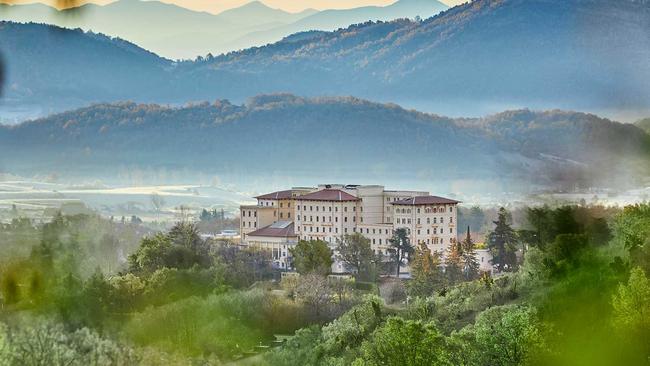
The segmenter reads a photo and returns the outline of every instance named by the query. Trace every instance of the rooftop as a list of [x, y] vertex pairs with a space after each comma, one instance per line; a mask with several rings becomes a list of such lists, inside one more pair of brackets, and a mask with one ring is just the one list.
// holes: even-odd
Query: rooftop
[[303, 195], [296, 198], [297, 200], [318, 201], [359, 201], [360, 199], [350, 194], [338, 189], [324, 189], [319, 191]]
[[405, 199], [392, 202], [393, 205], [422, 205], [443, 204], [456, 204], [461, 202], [455, 200], [437, 196], [416, 196], [418, 197], [413, 197]]
[[283, 199], [288, 199], [292, 198], [292, 190], [286, 190], [282, 191], [279, 191], [262, 195], [256, 197], [254, 198], [261, 199], [272, 199], [276, 200]]
[[291, 221], [277, 221], [277, 222], [247, 234], [247, 236], [276, 237], [287, 237], [296, 236], [294, 232], [294, 223]]

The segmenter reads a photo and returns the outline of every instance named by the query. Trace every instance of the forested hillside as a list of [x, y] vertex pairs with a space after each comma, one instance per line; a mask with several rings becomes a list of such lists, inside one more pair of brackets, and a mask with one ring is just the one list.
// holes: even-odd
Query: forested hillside
[[303, 98], [290, 95], [263, 95], [251, 99], [243, 106], [220, 101], [177, 108], [133, 103], [102, 104], [0, 129], [0, 163], [5, 170], [21, 174], [54, 173], [63, 176], [90, 176], [111, 177], [122, 168], [159, 169], [176, 169], [181, 166], [187, 173], [263, 175], [283, 175], [297, 177], [322, 176], [323, 168], [332, 179], [343, 179], [381, 181], [426, 179], [432, 182], [459, 179], [479, 179], [498, 180], [505, 184], [515, 181], [531, 183], [537, 188], [552, 187], [576, 188], [599, 184], [612, 185], [624, 182], [632, 183], [647, 176], [650, 137], [637, 127], [610, 121], [586, 114], [560, 111], [536, 112], [525, 110], [507, 112], [479, 119], [454, 119], [407, 110], [395, 105], [374, 103], [354, 98]]
[[[309, 96], [326, 95], [352, 95], [368, 99], [404, 103], [440, 113], [459, 115], [480, 115], [516, 106], [586, 110], [643, 111], [649, 110], [650, 60], [650, 7], [646, 1], [582, 0], [565, 1], [555, 0], [480, 0], [456, 7], [423, 21], [399, 20], [388, 22], [368, 22], [332, 32], [315, 33], [310, 37], [290, 37], [278, 43], [177, 65], [162, 71], [160, 65], [169, 63], [158, 58], [141, 65], [140, 51], [130, 56], [138, 67], [122, 68], [112, 65], [118, 45], [99, 50], [95, 36], [28, 25], [3, 24], [0, 34], [0, 46], [9, 68], [7, 97], [15, 104], [35, 102], [60, 110], [72, 104], [81, 106], [89, 102], [127, 100], [183, 103], [194, 100], [230, 99], [239, 102], [259, 93], [286, 92]], [[76, 48], [68, 48], [71, 43], [47, 34], [68, 35], [79, 42]], [[88, 75], [88, 69], [99, 74], [117, 75], [113, 80]], [[49, 52], [47, 61], [41, 57], [24, 62], [31, 54]], [[98, 93], [110, 82], [112, 93]], [[38, 70], [39, 78], [34, 78], [30, 70]], [[69, 69], [71, 62], [78, 67]]]

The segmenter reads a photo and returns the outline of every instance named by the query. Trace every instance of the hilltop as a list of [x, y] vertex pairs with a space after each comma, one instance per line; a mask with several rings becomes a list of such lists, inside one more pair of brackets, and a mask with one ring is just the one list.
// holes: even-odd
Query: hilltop
[[[113, 179], [121, 170], [139, 170], [152, 172], [182, 170], [185, 177], [214, 174], [236, 176], [283, 176], [304, 177], [319, 176], [324, 168], [332, 179], [378, 181], [425, 179], [434, 182], [488, 180], [504, 186], [497, 189], [561, 189], [634, 183], [646, 177], [650, 152], [650, 136], [635, 126], [611, 121], [587, 114], [561, 111], [538, 112], [526, 110], [511, 111], [483, 118], [456, 119], [404, 109], [396, 105], [374, 103], [355, 98], [303, 98], [291, 95], [260, 95], [241, 105], [223, 101], [197, 104], [178, 108], [149, 104], [122, 103], [96, 105], [0, 129], [0, 165], [6, 171], [24, 175], [47, 172], [61, 176], [90, 177]], [[525, 187], [515, 185], [527, 182]]]

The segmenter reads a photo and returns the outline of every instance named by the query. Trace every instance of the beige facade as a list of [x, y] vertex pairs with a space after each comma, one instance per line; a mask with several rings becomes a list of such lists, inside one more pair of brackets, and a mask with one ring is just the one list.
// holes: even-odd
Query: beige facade
[[374, 253], [386, 256], [389, 255], [390, 242], [388, 241], [393, 237], [394, 227], [392, 223], [379, 223], [377, 224], [360, 224], [355, 228], [355, 232], [357, 232], [370, 240], [370, 243]]
[[[282, 254], [283, 248], [293, 245], [299, 240], [321, 240], [327, 242], [333, 250], [339, 237], [357, 232], [370, 239], [373, 251], [377, 254], [389, 255], [390, 241], [395, 229], [406, 227], [413, 245], [423, 242], [432, 250], [445, 254], [449, 245], [457, 238], [457, 209], [458, 201], [430, 195], [423, 191], [388, 191], [379, 185], [354, 185], [324, 184], [314, 188], [294, 188], [290, 190], [276, 192], [256, 197], [259, 203], [254, 206], [242, 206], [241, 211], [242, 216], [241, 225], [242, 243], [277, 250], [280, 269], [291, 261]], [[253, 231], [271, 225], [276, 222], [293, 222], [291, 238], [273, 239], [266, 237], [260, 238], [259, 231], [255, 236], [247, 237]], [[339, 273], [343, 268], [340, 263], [335, 263], [332, 270]]]
[[326, 189], [313, 193], [317, 195], [322, 192], [330, 194], [327, 196], [314, 196], [306, 195], [298, 198], [296, 205], [295, 216], [295, 231], [300, 240], [321, 240], [331, 243], [335, 243], [337, 238], [344, 235], [353, 233], [359, 219], [361, 212], [361, 201], [357, 198], [350, 195], [341, 197], [340, 193], [346, 193], [340, 190]]
[[240, 206], [240, 233], [242, 241], [246, 241], [246, 235], [251, 232], [268, 225], [272, 224], [275, 220], [275, 209], [271, 207], [252, 205], [248, 205], [246, 206]]
[[[412, 244], [414, 245], [424, 242], [432, 252], [436, 251], [445, 254], [450, 244], [456, 240], [457, 234], [457, 202], [450, 200], [423, 199], [430, 196], [417, 197], [413, 200], [405, 200], [397, 201], [393, 204], [394, 208], [394, 229], [406, 228], [408, 232]], [[424, 198], [418, 202], [417, 198]]]

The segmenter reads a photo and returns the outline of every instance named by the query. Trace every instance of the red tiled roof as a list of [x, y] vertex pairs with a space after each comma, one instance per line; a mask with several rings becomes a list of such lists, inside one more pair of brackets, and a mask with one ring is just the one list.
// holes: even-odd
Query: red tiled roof
[[279, 191], [262, 195], [256, 197], [254, 198], [261, 199], [272, 199], [270, 200], [276, 199], [274, 200], [283, 199], [288, 199], [292, 198], [292, 190], [286, 190], [282, 191]]
[[321, 201], [356, 201], [360, 200], [360, 199], [350, 194], [338, 189], [324, 189], [319, 191], [303, 195], [296, 198], [298, 200]]
[[422, 205], [443, 204], [456, 204], [461, 202], [455, 200], [437, 196], [419, 196], [417, 197], [413, 197], [392, 202], [392, 204], [397, 205]]
[[254, 236], [277, 237], [289, 237], [296, 236], [294, 230], [294, 223], [286, 221], [280, 221], [247, 234], [247, 236]]

